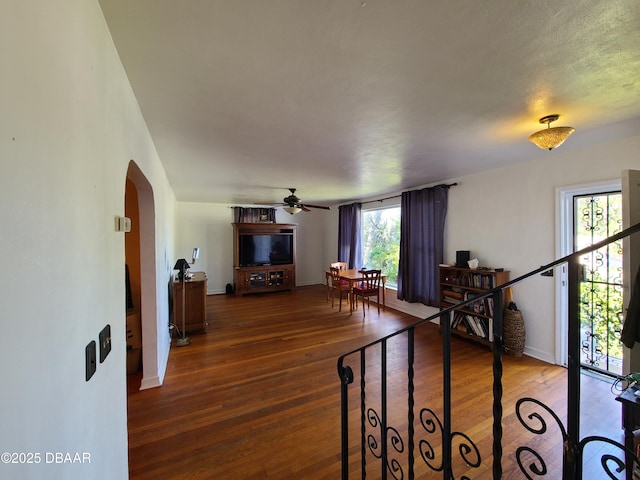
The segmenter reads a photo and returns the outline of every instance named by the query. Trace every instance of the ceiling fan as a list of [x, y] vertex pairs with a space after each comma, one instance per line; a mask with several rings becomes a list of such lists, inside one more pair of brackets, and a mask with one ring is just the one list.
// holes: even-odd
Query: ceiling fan
[[296, 188], [288, 188], [291, 194], [283, 199], [284, 210], [293, 215], [302, 211], [308, 212], [313, 208], [319, 209], [330, 210], [330, 207], [326, 206], [313, 205], [307, 204], [302, 203], [299, 197], [295, 195]]

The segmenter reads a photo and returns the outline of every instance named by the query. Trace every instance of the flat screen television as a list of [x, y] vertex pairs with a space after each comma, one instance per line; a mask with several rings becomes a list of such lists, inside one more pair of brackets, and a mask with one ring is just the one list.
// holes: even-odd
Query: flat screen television
[[239, 266], [243, 267], [269, 265], [276, 265], [293, 264], [293, 236], [281, 234], [242, 234], [238, 236], [239, 246]]

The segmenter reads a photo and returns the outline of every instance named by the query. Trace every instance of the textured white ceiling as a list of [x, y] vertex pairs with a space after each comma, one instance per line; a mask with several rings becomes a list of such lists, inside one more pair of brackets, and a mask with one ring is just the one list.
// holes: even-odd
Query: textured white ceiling
[[537, 119], [552, 112], [562, 115], [554, 126], [572, 125], [577, 131], [560, 149], [571, 149], [640, 129], [640, 1], [634, 0], [583, 1], [421, 0], [100, 0], [112, 36], [178, 201], [245, 204], [280, 201], [288, 194], [287, 187], [298, 187], [297, 195], [311, 204], [333, 204], [403, 190], [548, 154], [527, 141], [528, 134], [542, 128]]

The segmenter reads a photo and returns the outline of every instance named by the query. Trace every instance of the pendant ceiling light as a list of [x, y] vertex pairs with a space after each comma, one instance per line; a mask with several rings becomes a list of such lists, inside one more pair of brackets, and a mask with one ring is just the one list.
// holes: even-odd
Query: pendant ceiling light
[[542, 149], [551, 150], [561, 145], [575, 130], [573, 127], [561, 126], [563, 127], [550, 127], [550, 123], [558, 120], [559, 115], [555, 114], [540, 118], [539, 123], [543, 124], [547, 124], [548, 128], [539, 131], [529, 136], [529, 140]]

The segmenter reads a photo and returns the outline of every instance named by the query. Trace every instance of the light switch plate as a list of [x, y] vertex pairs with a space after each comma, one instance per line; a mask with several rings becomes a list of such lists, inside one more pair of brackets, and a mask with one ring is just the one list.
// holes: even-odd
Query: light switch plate
[[124, 232], [127, 233], [131, 231], [131, 219], [127, 217], [123, 217], [117, 216], [115, 220], [116, 224], [116, 231], [120, 232]]
[[91, 377], [92, 377], [96, 370], [96, 343], [93, 339], [85, 348], [85, 355], [86, 377], [86, 381], [89, 381]]

